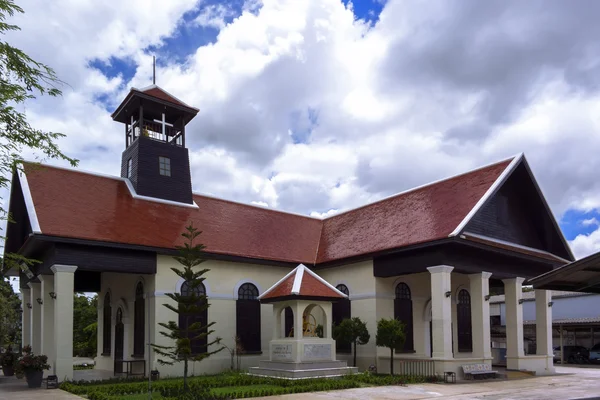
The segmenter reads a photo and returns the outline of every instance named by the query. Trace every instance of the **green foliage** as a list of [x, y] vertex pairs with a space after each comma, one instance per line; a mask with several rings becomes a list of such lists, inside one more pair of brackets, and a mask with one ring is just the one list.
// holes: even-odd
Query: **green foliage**
[[380, 319], [377, 323], [376, 346], [382, 347], [386, 347], [390, 349], [390, 372], [393, 376], [393, 363], [394, 359], [393, 357], [394, 349], [403, 346], [405, 339], [404, 324], [396, 319], [392, 318], [390, 319]]
[[199, 289], [205, 279], [204, 274], [210, 270], [204, 269], [197, 271], [193, 269], [205, 261], [203, 255], [204, 245], [194, 243], [201, 232], [190, 223], [182, 234], [185, 240], [184, 245], [176, 247], [179, 253], [175, 258], [183, 267], [183, 269], [171, 268], [173, 272], [185, 281], [189, 290], [185, 293], [169, 293], [165, 295], [175, 302], [176, 306], [167, 303], [163, 305], [176, 314], [184, 317], [187, 321], [184, 327], [180, 327], [177, 321], [171, 321], [158, 323], [166, 330], [159, 332], [172, 341], [173, 345], [167, 346], [152, 344], [155, 352], [162, 357], [157, 360], [160, 364], [172, 365], [176, 362], [184, 362], [183, 391], [188, 391], [187, 377], [188, 373], [188, 361], [194, 361], [198, 362], [224, 349], [224, 346], [220, 346], [214, 351], [207, 351], [211, 346], [220, 345], [221, 338], [217, 338], [211, 342], [207, 342], [207, 346], [201, 354], [192, 354], [191, 341], [205, 339], [215, 331], [210, 329], [216, 322], [211, 322], [203, 325], [199, 322], [189, 323], [190, 319], [197, 314], [203, 313], [209, 306], [206, 295], [200, 293]]
[[97, 302], [98, 298], [96, 294], [91, 298], [81, 294], [74, 294], [73, 326], [73, 345], [74, 356], [89, 357], [95, 357], [97, 350]]
[[[326, 379], [320, 378], [301, 380], [286, 380], [273, 378], [257, 377], [244, 374], [230, 372], [212, 376], [189, 377], [189, 391], [183, 392], [183, 378], [168, 378], [153, 382], [153, 389], [152, 398], [181, 399], [198, 399], [205, 400], [260, 397], [289, 394], [356, 388], [368, 386], [403, 385], [410, 383], [423, 383], [426, 378], [391, 375], [379, 375], [367, 373], [350, 375], [334, 379]], [[116, 399], [140, 399], [147, 395], [147, 381], [123, 383], [97, 383], [93, 384], [85, 383], [78, 384], [67, 382], [60, 384], [62, 389], [77, 395], [92, 397], [99, 400]]]
[[17, 294], [16, 295], [8, 279], [6, 278], [0, 277], [0, 347], [20, 342], [21, 332], [21, 302]]
[[[22, 51], [12, 46], [4, 40], [0, 40], [0, 188], [5, 188], [9, 185], [11, 173], [17, 168], [21, 168], [22, 156], [27, 148], [43, 158], [59, 159], [68, 161], [71, 165], [76, 166], [78, 161], [67, 156], [60, 150], [57, 143], [64, 135], [60, 133], [43, 131], [32, 127], [27, 120], [24, 110], [25, 103], [39, 95], [60, 96], [61, 92], [57, 86], [63, 83], [58, 78], [52, 68], [34, 60]], [[11, 17], [16, 13], [24, 13], [23, 9], [16, 5], [13, 0], [0, 0], [0, 36], [10, 31], [19, 31], [19, 27], [6, 22], [7, 18]], [[1, 263], [2, 272], [12, 268], [18, 269], [21, 262], [25, 262], [29, 266], [36, 262], [15, 253], [5, 253]], [[0, 217], [12, 221], [6, 210], [0, 206]]]
[[356, 345], [364, 345], [368, 343], [370, 339], [370, 335], [367, 328], [366, 323], [357, 317], [349, 319], [345, 319], [338, 325], [333, 327], [333, 338], [343, 344], [353, 344], [354, 360], [354, 366], [356, 366]]

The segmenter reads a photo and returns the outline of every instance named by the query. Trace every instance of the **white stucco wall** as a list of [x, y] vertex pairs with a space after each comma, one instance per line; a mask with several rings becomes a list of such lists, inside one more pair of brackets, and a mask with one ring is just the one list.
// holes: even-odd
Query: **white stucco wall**
[[[347, 286], [349, 290], [351, 303], [351, 317], [360, 317], [367, 325], [371, 338], [367, 345], [357, 346], [357, 366], [362, 370], [366, 369], [370, 365], [376, 363], [376, 349], [375, 342], [376, 324], [378, 317], [377, 312], [376, 283], [376, 279], [373, 275], [373, 264], [371, 260], [331, 268], [321, 269], [316, 271], [320, 276], [334, 286], [339, 284], [343, 284]], [[352, 366], [353, 354], [338, 354], [338, 359], [348, 361]]]

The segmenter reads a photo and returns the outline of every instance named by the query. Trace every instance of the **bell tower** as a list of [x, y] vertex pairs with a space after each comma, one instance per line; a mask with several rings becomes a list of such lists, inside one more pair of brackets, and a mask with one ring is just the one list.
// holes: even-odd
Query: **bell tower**
[[188, 149], [185, 146], [185, 127], [195, 117], [199, 110], [186, 104], [155, 85], [140, 89], [132, 88], [127, 96], [112, 114], [112, 120], [125, 124], [125, 149], [122, 155], [121, 176], [130, 180], [137, 194], [172, 201], [189, 204], [193, 203]]

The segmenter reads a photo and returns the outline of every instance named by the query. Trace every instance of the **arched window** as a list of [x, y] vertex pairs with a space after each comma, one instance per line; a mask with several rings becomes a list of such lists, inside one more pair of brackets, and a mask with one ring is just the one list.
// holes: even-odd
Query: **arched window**
[[[338, 325], [345, 319], [351, 318], [351, 301], [347, 298], [336, 301], [332, 305], [332, 319], [333, 325]], [[351, 353], [351, 343], [343, 344], [337, 341], [336, 342], [336, 352], [341, 353]], [[345, 294], [349, 296], [349, 290], [347, 286], [343, 284], [336, 285], [336, 289]]]
[[111, 315], [111, 304], [110, 293], [107, 292], [105, 296], [103, 307], [103, 346], [102, 355], [110, 355], [111, 351], [111, 334], [112, 330]]
[[471, 311], [471, 302], [470, 295], [467, 290], [463, 289], [459, 291], [457, 301], [457, 317], [458, 351], [461, 352], [472, 352], [472, 334]]
[[181, 313], [179, 315], [179, 329], [185, 329], [194, 323], [199, 322], [204, 329], [201, 331], [188, 332], [188, 337], [191, 342], [191, 350], [192, 354], [201, 354], [207, 352], [207, 347], [208, 339], [205, 335], [204, 338], [192, 339], [202, 333], [206, 332], [206, 328], [208, 319], [208, 307], [205, 307], [206, 301], [206, 291], [205, 287], [201, 282], [197, 287], [192, 287], [188, 282], [184, 282], [181, 287], [181, 295], [186, 296], [191, 296], [193, 292], [196, 297], [200, 297], [198, 301], [197, 305], [202, 308], [200, 311], [192, 315]]
[[405, 342], [403, 347], [396, 349], [396, 352], [414, 352], [413, 325], [413, 316], [411, 290], [406, 283], [398, 283], [395, 289], [394, 312], [394, 318], [404, 323], [405, 327]]
[[259, 292], [256, 286], [251, 283], [244, 283], [238, 290], [238, 299], [236, 302], [236, 333], [243, 353], [261, 352], [261, 306], [258, 298]]
[[144, 290], [142, 282], [138, 282], [135, 293], [134, 314], [134, 332], [133, 355], [136, 357], [143, 357], [145, 348], [145, 307]]

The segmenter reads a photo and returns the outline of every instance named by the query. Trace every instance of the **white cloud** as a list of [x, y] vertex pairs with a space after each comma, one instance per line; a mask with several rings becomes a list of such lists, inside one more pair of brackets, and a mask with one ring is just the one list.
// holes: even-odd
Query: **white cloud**
[[596, 225], [596, 226], [600, 225], [600, 223], [594, 216], [593, 218], [587, 219], [582, 220], [581, 223], [584, 226], [589, 226]]
[[[588, 211], [600, 208], [600, 157], [600, 45], [597, 40], [600, 29], [591, 11], [554, 2], [542, 6], [537, 2], [470, 2], [434, 3], [425, 8], [418, 2], [389, 0], [375, 26], [360, 20], [338, 0], [275, 1], [247, 2], [244, 12], [227, 24], [233, 10], [224, 4], [206, 7], [192, 0], [108, 2], [99, 5], [88, 1], [26, 2], [22, 4], [28, 13], [14, 21], [24, 29], [9, 38], [33, 56], [55, 67], [60, 76], [72, 85], [58, 101], [40, 100], [31, 104], [28, 113], [35, 125], [68, 133], [69, 137], [60, 143], [70, 153], [82, 159], [82, 168], [118, 173], [123, 142], [121, 127], [113, 122], [96, 96], [104, 95], [116, 106], [131, 86], [145, 86], [150, 82], [151, 56], [142, 50], [177, 32], [185, 12], [200, 9], [199, 16], [188, 24], [215, 27], [219, 32], [215, 42], [195, 48], [183, 61], [166, 60], [158, 67], [159, 85], [201, 110], [187, 130], [195, 191], [320, 216], [327, 215], [524, 151], [556, 215], [573, 208]], [[134, 78], [125, 82], [123, 77], [106, 78], [87, 65], [94, 57], [109, 61], [113, 57], [127, 57], [137, 68]], [[577, 248], [597, 248], [596, 232], [572, 241]]]
[[569, 244], [576, 258], [579, 259], [594, 253], [600, 251], [600, 228], [599, 228], [589, 234], [585, 235], [583, 234], [577, 235], [575, 239], [569, 242]]

